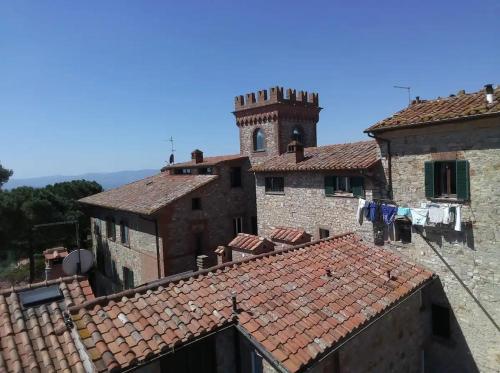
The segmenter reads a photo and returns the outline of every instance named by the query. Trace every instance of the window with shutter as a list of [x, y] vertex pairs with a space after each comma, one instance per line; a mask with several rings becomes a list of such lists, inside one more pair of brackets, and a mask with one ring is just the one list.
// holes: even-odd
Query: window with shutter
[[335, 191], [336, 185], [336, 177], [334, 176], [325, 176], [324, 180], [325, 184], [325, 195], [333, 195]]
[[469, 169], [469, 165], [468, 161], [464, 160], [456, 160], [456, 193], [457, 199], [464, 200], [469, 200], [470, 194]]
[[434, 162], [432, 161], [427, 161], [429, 162], [425, 162], [425, 196], [428, 198], [432, 198], [435, 196], [434, 191], [434, 184], [435, 180], [434, 175]]
[[363, 177], [352, 177], [350, 180], [350, 184], [353, 195], [353, 196], [363, 198], [365, 197], [364, 185], [364, 181]]
[[469, 193], [469, 168], [468, 161], [464, 160], [451, 160], [449, 161], [433, 161], [425, 162], [425, 194], [427, 198], [445, 198], [463, 200], [467, 200], [470, 198]]

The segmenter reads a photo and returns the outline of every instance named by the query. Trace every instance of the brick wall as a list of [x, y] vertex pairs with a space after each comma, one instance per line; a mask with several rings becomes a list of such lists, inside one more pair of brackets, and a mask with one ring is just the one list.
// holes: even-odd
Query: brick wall
[[[457, 232], [450, 228], [430, 228], [413, 230], [411, 244], [389, 245], [394, 249], [435, 271], [440, 276], [445, 292], [437, 302], [450, 304], [457, 322], [453, 324], [453, 334], [459, 336], [463, 335], [475, 361], [481, 371], [489, 372], [497, 369], [500, 363], [500, 333], [497, 328], [500, 321], [500, 308], [498, 304], [500, 296], [500, 253], [499, 249], [500, 229], [500, 125], [500, 119], [485, 119], [478, 121], [464, 122], [423, 128], [386, 132], [383, 137], [391, 139], [392, 166], [394, 198], [397, 203], [415, 207], [426, 201], [424, 189], [424, 162], [439, 159], [465, 159], [469, 161], [470, 171], [470, 202], [462, 203], [462, 220], [469, 223], [468, 227], [463, 226], [463, 232]], [[462, 358], [465, 354], [457, 354], [453, 342], [447, 343], [434, 343], [435, 349], [440, 351], [440, 358], [451, 362]], [[385, 143], [381, 142], [383, 157], [387, 156]], [[475, 295], [478, 302], [471, 297], [466, 288]], [[487, 314], [496, 321], [496, 327]]]

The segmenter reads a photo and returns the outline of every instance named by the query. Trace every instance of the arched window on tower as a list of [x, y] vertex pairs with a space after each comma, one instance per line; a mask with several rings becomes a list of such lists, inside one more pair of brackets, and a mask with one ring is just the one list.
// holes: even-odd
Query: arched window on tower
[[302, 131], [299, 127], [295, 127], [292, 132], [292, 140], [294, 140], [298, 142], [303, 143], [303, 138]]
[[254, 151], [264, 151], [265, 149], [265, 138], [264, 131], [259, 128], [254, 131], [253, 142], [254, 147]]

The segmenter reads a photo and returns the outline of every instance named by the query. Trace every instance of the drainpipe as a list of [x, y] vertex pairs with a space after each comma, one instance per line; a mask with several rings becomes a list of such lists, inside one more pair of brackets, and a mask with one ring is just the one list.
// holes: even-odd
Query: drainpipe
[[387, 145], [388, 170], [388, 190], [389, 194], [388, 198], [392, 200], [393, 196], [392, 179], [392, 164], [391, 145], [391, 141], [387, 139], [382, 138], [373, 134], [374, 133], [367, 132], [367, 135], [371, 138], [385, 142]]

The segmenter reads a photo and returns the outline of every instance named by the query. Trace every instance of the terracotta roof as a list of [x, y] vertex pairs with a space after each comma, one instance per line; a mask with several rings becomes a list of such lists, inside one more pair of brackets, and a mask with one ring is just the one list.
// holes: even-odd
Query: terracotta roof
[[379, 122], [365, 130], [365, 132], [372, 132], [403, 128], [410, 126], [432, 124], [437, 124], [444, 121], [449, 121], [461, 119], [471, 119], [479, 117], [494, 115], [500, 115], [500, 87], [495, 87], [494, 92], [495, 99], [492, 104], [488, 104], [486, 100], [486, 95], [484, 90], [472, 93], [460, 93], [455, 96], [430, 100], [414, 100], [410, 106]]
[[273, 243], [266, 239], [262, 237], [244, 233], [239, 233], [228, 245], [229, 247], [242, 249], [250, 251], [255, 251], [259, 249], [263, 244], [267, 243], [270, 245], [274, 245]]
[[[209, 269], [98, 299], [85, 305], [71, 308], [72, 317], [88, 350], [95, 351], [91, 355], [98, 371], [126, 368], [139, 362], [143, 362], [232, 323], [237, 323], [290, 372], [295, 372], [315, 360], [401, 300], [432, 279], [432, 273], [386, 249], [365, 243], [353, 234], [346, 234], [290, 248], [259, 255], [237, 262], [232, 262]], [[238, 310], [237, 319], [233, 319], [231, 297], [232, 292], [236, 293]]]
[[272, 240], [277, 240], [292, 243], [296, 242], [303, 238], [307, 234], [304, 229], [299, 228], [283, 227], [275, 227], [271, 232], [269, 236]]
[[52, 260], [60, 258], [63, 258], [69, 255], [67, 249], [63, 247], [55, 247], [53, 248], [47, 249], [43, 251], [44, 256], [45, 260]]
[[364, 141], [352, 143], [328, 145], [317, 147], [309, 147], [304, 149], [304, 160], [296, 164], [294, 153], [285, 153], [271, 158], [263, 162], [252, 167], [251, 171], [259, 172], [274, 171], [299, 171], [322, 170], [338, 170], [365, 169], [369, 168], [379, 161], [378, 148], [375, 141]]
[[93, 195], [79, 200], [82, 203], [114, 209], [134, 212], [148, 215], [153, 213], [183, 196], [209, 183], [217, 178], [217, 175], [171, 175], [167, 173], [159, 173], [159, 174], [116, 188]]
[[[0, 291], [0, 371], [24, 372], [47, 372], [51, 371], [62, 372], [84, 372], [84, 366], [70, 331], [66, 328], [63, 313], [67, 312], [67, 307], [81, 304], [86, 301], [94, 299], [92, 291], [87, 280], [82, 277], [74, 276]], [[61, 300], [31, 307], [23, 307], [21, 294], [25, 291], [41, 288], [57, 284], [65, 297]]]
[[207, 167], [214, 166], [222, 162], [237, 160], [246, 158], [248, 157], [240, 154], [236, 154], [232, 155], [225, 155], [208, 157], [204, 157], [203, 162], [197, 163], [193, 160], [185, 162], [176, 163], [162, 168], [162, 172], [169, 169], [182, 168], [203, 167]]

